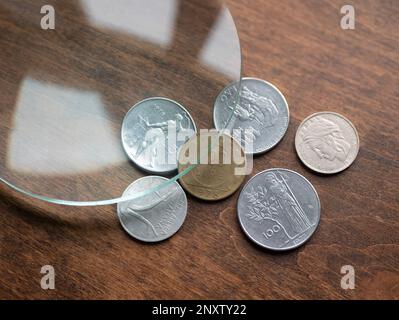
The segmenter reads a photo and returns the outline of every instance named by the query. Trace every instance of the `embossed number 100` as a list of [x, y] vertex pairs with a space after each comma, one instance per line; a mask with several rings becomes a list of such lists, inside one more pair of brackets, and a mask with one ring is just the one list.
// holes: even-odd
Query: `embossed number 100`
[[278, 233], [281, 229], [282, 228], [278, 225], [274, 225], [271, 229], [269, 229], [265, 232], [262, 234], [264, 235], [266, 239], [270, 239], [274, 234]]

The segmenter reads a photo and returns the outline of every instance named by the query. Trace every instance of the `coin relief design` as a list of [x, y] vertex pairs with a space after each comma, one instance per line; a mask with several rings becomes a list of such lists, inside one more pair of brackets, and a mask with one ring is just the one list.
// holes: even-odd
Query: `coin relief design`
[[148, 172], [162, 174], [169, 173], [177, 169], [177, 151], [182, 144], [196, 132], [196, 127], [192, 118], [185, 108], [180, 105], [176, 102], [165, 98], [151, 98], [142, 101], [135, 105], [127, 114], [123, 122], [122, 129], [122, 138], [124, 150], [132, 161], [142, 169]]
[[353, 124], [346, 118], [338, 114], [331, 112], [322, 112], [312, 115], [304, 120], [298, 129], [295, 140], [295, 144], [298, 155], [302, 162], [311, 169], [320, 173], [329, 174], [337, 173], [342, 171], [349, 167], [356, 159], [359, 149], [359, 139], [358, 134]]
[[[220, 94], [216, 100], [214, 108], [214, 121], [216, 129], [220, 130], [225, 129], [232, 131], [235, 138], [239, 141], [247, 153], [254, 154], [259, 154], [268, 151], [280, 142], [287, 130], [289, 122], [289, 110], [287, 102], [281, 92], [273, 85], [265, 81], [252, 78], [244, 78], [241, 82], [241, 88], [240, 96], [238, 93], [240, 84], [236, 83], [232, 84], [224, 89]], [[239, 97], [239, 103], [237, 103]]]
[[[178, 231], [182, 225], [186, 217], [187, 211], [187, 200], [184, 192], [177, 182], [153, 192], [146, 196], [126, 202], [119, 203], [117, 208], [118, 216], [123, 227], [128, 234], [139, 240], [147, 242], [155, 242], [164, 240], [170, 237]], [[148, 176], [137, 180], [127, 188], [123, 196], [125, 197], [132, 196], [143, 191], [155, 188], [168, 181], [162, 177]]]
[[[202, 153], [200, 148], [205, 151], [206, 159], [200, 159], [208, 161], [209, 164], [197, 164], [197, 166], [184, 176], [180, 178], [180, 182], [185, 190], [194, 196], [203, 200], [214, 201], [224, 199], [231, 195], [238, 189], [245, 179], [245, 171], [246, 161], [245, 154], [242, 148], [236, 140], [229, 136], [224, 134], [220, 136], [215, 132], [208, 134], [197, 135], [189, 140], [181, 149], [179, 156], [179, 173], [183, 172], [191, 165], [196, 163], [189, 162], [183, 164], [183, 158], [188, 158], [191, 151], [197, 148], [198, 154]], [[219, 138], [219, 144], [216, 146], [211, 145], [212, 136]], [[217, 152], [219, 161], [217, 164], [211, 164], [211, 159]], [[231, 159], [231, 163], [223, 163], [223, 159], [227, 159]], [[199, 142], [204, 139], [204, 143]], [[198, 156], [196, 161], [200, 160]], [[225, 147], [229, 145], [232, 147]]]
[[314, 188], [307, 179], [295, 172], [284, 169], [269, 169], [257, 175], [250, 180], [244, 188], [240, 195], [238, 203], [238, 216], [242, 228], [249, 238], [259, 245], [266, 248], [274, 250], [289, 250], [298, 247], [307, 241], [315, 231], [319, 222], [320, 216], [320, 204], [318, 196]]

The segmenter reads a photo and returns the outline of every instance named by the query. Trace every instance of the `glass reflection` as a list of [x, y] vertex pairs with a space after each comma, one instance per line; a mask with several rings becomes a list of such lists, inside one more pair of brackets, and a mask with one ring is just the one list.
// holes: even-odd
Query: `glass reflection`
[[229, 11], [225, 8], [220, 13], [215, 24], [211, 30], [199, 56], [200, 61], [212, 69], [224, 75], [229, 78], [234, 79], [239, 78], [240, 70], [236, 68], [241, 64], [241, 58], [240, 54], [236, 49], [237, 42], [239, 42], [238, 35], [234, 42], [232, 41], [229, 28], [225, 27], [233, 23], [233, 22]]
[[40, 25], [42, 0], [1, 0], [0, 5], [0, 83], [0, 177], [16, 187], [40, 196], [49, 197], [48, 201], [90, 201], [93, 206], [100, 200], [118, 198], [132, 181], [146, 175], [131, 163], [122, 150], [120, 133], [123, 118], [132, 105], [145, 98], [160, 96], [175, 100], [185, 106], [194, 118], [198, 128], [213, 128], [212, 110], [215, 98], [225, 86], [240, 79], [241, 65], [240, 45], [233, 19], [221, 0], [52, 0], [56, 15], [55, 30], [41, 30]]
[[164, 47], [168, 47], [171, 43], [173, 38], [174, 24], [176, 19], [177, 9], [177, 0], [146, 0], [144, 6], [141, 0], [119, 0], [116, 6], [114, 1], [104, 0], [82, 0], [81, 4], [87, 17], [92, 25], [101, 28], [108, 28], [120, 33], [128, 33], [145, 41]]
[[88, 173], [98, 170], [107, 166], [121, 163], [127, 160], [117, 138], [118, 133], [109, 121], [107, 111], [102, 103], [100, 93], [69, 88], [52, 84], [47, 84], [27, 77], [22, 83], [14, 114], [13, 128], [9, 141], [8, 160], [7, 165], [10, 169], [29, 174], [58, 175]]

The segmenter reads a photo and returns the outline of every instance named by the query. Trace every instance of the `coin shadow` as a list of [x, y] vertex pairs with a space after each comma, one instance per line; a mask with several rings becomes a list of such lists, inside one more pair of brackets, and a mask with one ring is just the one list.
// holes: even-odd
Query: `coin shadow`
[[148, 247], [153, 247], [160, 246], [160, 245], [168, 243], [170, 240], [170, 239], [174, 237], [174, 235], [166, 239], [160, 241], [152, 242], [148, 242], [141, 240], [138, 239], [131, 236], [125, 231], [121, 225], [118, 230], [124, 233], [125, 240], [132, 241], [137, 244], [140, 245]]
[[150, 247], [160, 246], [166, 244], [170, 242], [172, 238], [176, 236], [181, 230], [184, 226], [184, 222], [183, 224], [177, 232], [173, 234], [169, 237], [163, 240], [151, 242], [149, 242], [142, 240], [136, 238], [130, 235], [129, 234], [123, 227], [121, 223], [119, 223], [119, 229], [117, 229], [123, 233], [126, 240], [135, 242], [136, 244], [145, 246]]
[[[178, 173], [177, 169], [169, 172], [163, 173], [155, 173], [145, 169], [141, 167], [129, 159], [129, 164], [135, 169], [141, 173], [146, 176], [152, 175], [159, 176], [166, 178], [171, 179], [176, 176], [177, 172]], [[132, 182], [134, 182], [133, 180]]]
[[219, 200], [205, 200], [197, 197], [188, 192], [188, 191], [181, 185], [178, 179], [179, 184], [183, 189], [186, 195], [188, 200], [196, 202], [200, 204], [205, 204], [209, 206], [219, 206], [226, 202], [231, 201], [232, 198], [236, 197], [236, 201], [242, 189], [250, 178], [250, 175], [246, 175], [245, 179], [238, 189], [227, 197]]
[[302, 244], [301, 246], [279, 251], [280, 250], [273, 250], [261, 247], [252, 241], [247, 237], [245, 237], [247, 242], [256, 250], [262, 252], [263, 254], [267, 254], [271, 256], [287, 256], [295, 254], [295, 255], [299, 254], [304, 247], [308, 245], [311, 245], [312, 238], [315, 237], [318, 231], [317, 227], [315, 231], [312, 235], [309, 240]]

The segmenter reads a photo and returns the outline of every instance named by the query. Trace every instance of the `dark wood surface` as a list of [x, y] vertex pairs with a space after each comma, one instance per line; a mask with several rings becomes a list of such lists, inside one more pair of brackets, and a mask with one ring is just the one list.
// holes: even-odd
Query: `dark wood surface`
[[[182, 299], [197, 298], [228, 299], [368, 299], [399, 298], [399, 169], [398, 159], [399, 79], [399, 4], [392, 0], [353, 0], [357, 16], [356, 30], [344, 31], [339, 26], [341, 1], [297, 0], [229, 0], [240, 33], [244, 59], [244, 75], [266, 79], [279, 87], [289, 102], [291, 114], [290, 128], [283, 141], [272, 151], [255, 159], [253, 175], [270, 167], [282, 167], [295, 170], [307, 177], [315, 186], [321, 199], [322, 211], [320, 226], [310, 241], [298, 250], [281, 254], [274, 254], [252, 245], [241, 231], [236, 216], [237, 194], [224, 201], [216, 203], [201, 202], [189, 197], [189, 211], [187, 220], [180, 232], [170, 240], [156, 245], [147, 245], [134, 241], [123, 232], [117, 219], [115, 207], [73, 208], [53, 205], [31, 200], [0, 185], [0, 298], [40, 298]], [[299, 123], [312, 112], [331, 110], [347, 116], [357, 127], [361, 142], [360, 154], [354, 165], [341, 174], [326, 177], [314, 174], [301, 165], [294, 150], [294, 136]], [[48, 263], [56, 269], [56, 291], [43, 291], [40, 286], [40, 268]], [[343, 265], [353, 265], [356, 273], [356, 290], [344, 291], [340, 285], [341, 277], [340, 270]]]

